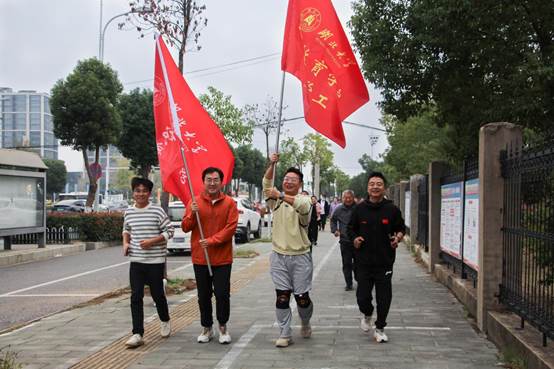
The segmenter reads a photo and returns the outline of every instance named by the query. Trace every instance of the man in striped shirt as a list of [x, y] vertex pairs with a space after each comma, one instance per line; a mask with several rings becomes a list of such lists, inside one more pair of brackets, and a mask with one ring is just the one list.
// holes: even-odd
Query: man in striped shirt
[[123, 230], [123, 248], [124, 254], [130, 257], [131, 310], [133, 326], [133, 334], [125, 344], [129, 347], [137, 347], [143, 344], [144, 324], [143, 298], [145, 285], [149, 285], [151, 295], [155, 303], [160, 320], [160, 331], [162, 337], [169, 337], [171, 331], [170, 327], [168, 306], [163, 287], [164, 270], [165, 264], [167, 240], [172, 237], [174, 232], [167, 215], [161, 207], [150, 205], [149, 200], [153, 188], [153, 184], [149, 179], [134, 177], [131, 183], [135, 205], [125, 212]]

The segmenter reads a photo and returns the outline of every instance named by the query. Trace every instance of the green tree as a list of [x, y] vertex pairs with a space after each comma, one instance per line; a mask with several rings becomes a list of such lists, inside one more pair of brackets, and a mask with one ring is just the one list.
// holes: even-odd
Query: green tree
[[59, 193], [63, 191], [67, 180], [67, 170], [64, 161], [60, 160], [48, 159], [43, 159], [43, 161], [48, 168], [46, 175], [46, 181], [47, 183], [46, 192], [49, 198], [52, 198], [53, 193]]
[[74, 150], [81, 151], [84, 161], [89, 180], [89, 189], [86, 205], [91, 208], [98, 187], [97, 180], [91, 171], [86, 150], [94, 150], [95, 162], [99, 161], [99, 148], [115, 143], [120, 134], [121, 124], [119, 113], [117, 108], [119, 96], [123, 88], [115, 71], [95, 58], [78, 61], [76, 68], [69, 74], [65, 80], [59, 80], [52, 89], [50, 103], [53, 119], [55, 135], [60, 139], [62, 145], [72, 146]]
[[434, 160], [443, 160], [448, 157], [447, 153], [451, 148], [451, 141], [449, 140], [446, 128], [437, 127], [433, 122], [434, 114], [432, 111], [424, 111], [417, 116], [408, 118], [404, 123], [391, 116], [385, 116], [382, 122], [386, 128], [389, 147], [385, 152], [384, 157], [385, 164], [392, 166], [396, 171], [398, 175], [404, 179], [414, 174], [423, 174], [427, 173], [429, 163]]
[[[111, 187], [112, 189], [120, 192], [125, 194], [128, 199], [131, 195], [131, 180], [134, 176], [134, 171], [129, 169], [118, 169], [115, 175], [115, 183]], [[119, 159], [117, 165], [120, 168], [125, 166], [127, 161], [124, 159]]]
[[[325, 176], [326, 172], [330, 169], [333, 163], [334, 156], [333, 152], [329, 149], [331, 145], [327, 139], [318, 134], [310, 133], [303, 137], [304, 154], [307, 162], [311, 163], [312, 169], [312, 178], [314, 178], [316, 165], [319, 165], [321, 178], [329, 178]], [[316, 184], [312, 182], [312, 193], [314, 193]]]
[[328, 191], [329, 193], [334, 192], [340, 197], [343, 191], [349, 188], [351, 178], [345, 173], [340, 169], [337, 166], [333, 165], [329, 171], [331, 175], [330, 178], [330, 183], [332, 186], [333, 191]]
[[382, 161], [379, 162], [374, 160], [367, 154], [363, 154], [358, 160], [358, 162], [362, 168], [363, 172], [353, 177], [350, 181], [349, 187], [354, 191], [356, 196], [364, 198], [367, 194], [367, 183], [371, 172], [377, 171], [383, 173], [386, 179], [388, 185], [399, 181], [401, 177], [396, 168]]
[[307, 162], [307, 158], [303, 148], [300, 142], [291, 137], [288, 137], [280, 142], [280, 156], [278, 168], [278, 174], [282, 175], [285, 170], [290, 167], [295, 167], [302, 171]]
[[148, 178], [151, 168], [158, 165], [158, 159], [156, 147], [155, 127], [152, 106], [153, 94], [151, 90], [141, 90], [137, 88], [126, 94], [121, 95], [119, 109], [122, 121], [122, 127], [121, 134], [117, 142], [117, 146], [123, 155], [130, 160], [131, 168], [144, 178]]
[[219, 127], [225, 137], [230, 142], [239, 145], [249, 144], [252, 140], [253, 130], [253, 126], [252, 122], [246, 119], [244, 110], [237, 108], [231, 101], [231, 96], [227, 95], [213, 87], [209, 85], [207, 94], [200, 95], [199, 99], [203, 106]]
[[243, 145], [235, 148], [235, 158], [240, 160], [243, 164], [243, 169], [240, 174], [239, 179], [248, 183], [249, 185], [249, 191], [250, 197], [253, 193], [253, 188], [256, 186], [261, 188], [261, 183], [266, 167], [266, 160], [261, 152], [250, 145]]
[[401, 122], [417, 115], [431, 104], [438, 108], [435, 120], [438, 124], [450, 126], [448, 131], [453, 147], [447, 153], [457, 161], [470, 154], [476, 153], [478, 146], [478, 128], [486, 122], [509, 121], [543, 133], [551, 131], [554, 118], [554, 8], [551, 1], [529, 1], [509, 2], [493, 0], [473, 1], [429, 0], [377, 0], [373, 1], [355, 0], [354, 13], [350, 23], [356, 46], [362, 57], [362, 68], [366, 77], [382, 91], [384, 112], [396, 116]]
[[351, 178], [349, 185], [349, 190], [350, 188], [354, 192], [356, 197], [363, 198], [367, 196], [367, 192], [368, 174], [367, 172], [363, 172], [358, 174]]

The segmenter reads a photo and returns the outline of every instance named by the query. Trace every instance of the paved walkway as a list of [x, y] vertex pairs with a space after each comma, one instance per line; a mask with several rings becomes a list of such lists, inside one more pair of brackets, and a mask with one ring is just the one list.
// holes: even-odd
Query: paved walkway
[[[13, 351], [19, 351], [19, 361], [26, 363], [25, 368], [131, 368], [135, 369], [158, 368], [331, 368], [428, 369], [496, 368], [497, 351], [494, 345], [475, 332], [464, 315], [464, 310], [446, 288], [434, 281], [413, 259], [405, 248], [399, 249], [393, 282], [393, 301], [387, 327], [390, 343], [378, 344], [359, 328], [360, 314], [357, 309], [354, 292], [345, 292], [340, 263], [340, 252], [334, 237], [327, 233], [320, 233], [320, 243], [314, 250], [314, 289], [311, 295], [314, 302], [313, 335], [311, 339], [301, 339], [297, 325], [292, 335], [296, 343], [285, 349], [274, 348], [274, 341], [279, 331], [274, 325], [274, 290], [267, 271], [269, 244], [255, 244], [262, 255], [255, 259], [236, 259], [233, 269], [233, 289], [231, 315], [229, 327], [234, 343], [222, 346], [215, 340], [207, 344], [199, 344], [194, 341], [200, 330], [195, 292], [170, 298], [174, 334], [168, 339], [160, 339], [153, 308], [149, 302], [145, 305], [145, 314], [152, 317], [146, 331], [146, 345], [136, 350], [126, 350], [123, 345], [130, 329], [130, 317], [128, 295], [106, 301], [102, 304], [76, 309], [46, 318], [27, 327], [0, 337], [0, 348], [11, 343]], [[181, 271], [184, 275], [192, 271], [188, 268]], [[294, 324], [299, 324], [296, 311]]]

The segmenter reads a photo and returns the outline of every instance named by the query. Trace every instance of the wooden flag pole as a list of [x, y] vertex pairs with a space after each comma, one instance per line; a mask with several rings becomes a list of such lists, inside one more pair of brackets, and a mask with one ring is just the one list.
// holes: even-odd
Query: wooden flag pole
[[[189, 170], [183, 147], [181, 145], [180, 149], [181, 153], [187, 178], [187, 182], [189, 186], [190, 193], [193, 200], [194, 201], [195, 196], [192, 184], [191, 182]], [[200, 239], [201, 241], [205, 239], [200, 217], [198, 212], [195, 212], [196, 219], [200, 234]], [[203, 247], [204, 255], [206, 260], [209, 273], [210, 277], [214, 276], [213, 275], [211, 264], [208, 253], [207, 248]]]

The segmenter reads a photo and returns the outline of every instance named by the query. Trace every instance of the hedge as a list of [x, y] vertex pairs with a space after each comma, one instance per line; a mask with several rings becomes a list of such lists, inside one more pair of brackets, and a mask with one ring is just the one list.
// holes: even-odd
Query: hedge
[[80, 238], [83, 241], [118, 241], [122, 240], [123, 217], [123, 213], [118, 212], [106, 213], [70, 213], [54, 212], [47, 215], [47, 227], [54, 227], [58, 228], [62, 226], [66, 229], [71, 227], [79, 230]]

